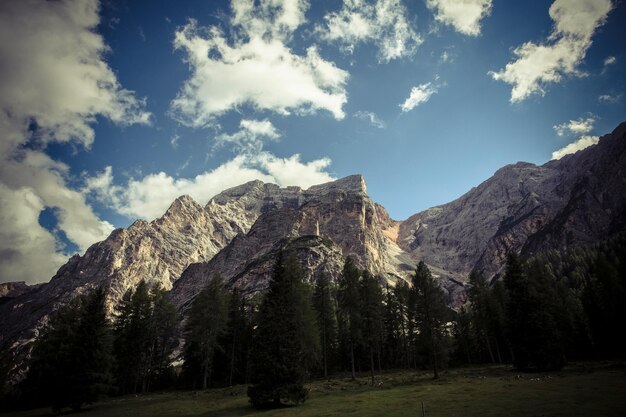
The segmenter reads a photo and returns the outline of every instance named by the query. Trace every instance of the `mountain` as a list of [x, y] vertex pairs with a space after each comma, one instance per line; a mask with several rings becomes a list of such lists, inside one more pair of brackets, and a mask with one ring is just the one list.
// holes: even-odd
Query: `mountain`
[[422, 259], [429, 264], [439, 266], [452, 278], [462, 280], [474, 269], [482, 270], [489, 278], [501, 272], [507, 253], [514, 251], [529, 256], [546, 250], [593, 244], [626, 229], [626, 123], [622, 123], [609, 135], [602, 137], [597, 145], [540, 166], [522, 162], [501, 168], [489, 179], [454, 201], [416, 214], [400, 224], [398, 244], [415, 259]]
[[403, 221], [392, 220], [386, 210], [369, 197], [363, 176], [355, 175], [304, 190], [298, 187], [281, 188], [276, 185], [253, 181], [220, 193], [202, 206], [186, 195], [176, 199], [162, 217], [151, 222], [139, 220], [126, 229], [117, 229], [105, 240], [90, 247], [84, 255], [74, 255], [48, 283], [18, 290], [0, 301], [0, 346], [9, 347], [14, 355], [27, 355], [30, 343], [46, 325], [50, 313], [76, 295], [103, 285], [109, 289], [109, 306], [113, 307], [126, 290], [135, 286], [141, 280], [170, 289], [172, 300], [183, 310], [212, 276], [220, 273], [227, 283], [249, 293], [264, 289], [278, 252], [285, 251], [296, 256], [312, 281], [323, 272], [336, 279], [346, 256], [353, 256], [358, 264], [380, 277], [381, 285], [393, 285], [398, 279], [407, 279], [418, 261], [423, 259], [438, 277], [451, 305], [459, 307], [465, 300], [464, 282], [472, 269], [482, 270], [489, 278], [501, 273], [507, 253], [513, 250], [529, 256], [547, 250], [596, 243], [626, 229], [626, 123], [622, 123], [612, 134], [602, 137], [597, 145], [540, 166], [522, 162], [501, 168], [489, 179], [456, 200], [418, 213]]

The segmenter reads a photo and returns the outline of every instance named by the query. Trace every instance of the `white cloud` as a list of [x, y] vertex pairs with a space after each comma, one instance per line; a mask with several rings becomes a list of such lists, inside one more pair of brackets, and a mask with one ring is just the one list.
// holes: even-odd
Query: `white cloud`
[[513, 53], [517, 58], [513, 61], [508, 63], [504, 69], [498, 72], [489, 72], [493, 79], [503, 81], [513, 86], [510, 99], [512, 103], [521, 101], [533, 94], [545, 95], [545, 86], [550, 83], [560, 82], [564, 76], [583, 76], [578, 68], [591, 44], [591, 39], [595, 29], [603, 24], [612, 7], [611, 0], [555, 0], [548, 11], [555, 24], [551, 34], [544, 43], [537, 44], [529, 41], [514, 49]]
[[96, 116], [103, 116], [119, 124], [150, 123], [150, 114], [143, 110], [144, 102], [119, 84], [115, 75], [103, 58], [108, 49], [100, 35], [95, 32], [99, 22], [98, 1], [45, 1], [25, 0], [15, 2], [0, 2], [0, 49], [2, 57], [0, 68], [0, 202], [2, 206], [0, 251], [3, 255], [0, 280], [23, 279], [32, 283], [48, 280], [63, 259], [61, 244], [55, 240], [54, 234], [41, 227], [38, 222], [39, 213], [46, 207], [53, 207], [58, 218], [58, 228], [82, 250], [106, 236], [113, 228], [110, 224], [99, 219], [85, 200], [84, 196], [68, 186], [70, 168], [43, 153], [49, 142], [73, 142], [89, 148], [94, 140], [94, 132], [90, 125], [96, 120]]
[[604, 61], [604, 63], [603, 63], [605, 67], [611, 65], [615, 64], [617, 61], [617, 59], [613, 56], [608, 56]]
[[218, 147], [226, 145], [230, 145], [235, 149], [241, 152], [251, 152], [260, 151], [263, 147], [263, 140], [270, 140], [275, 141], [280, 138], [280, 134], [269, 120], [265, 119], [260, 121], [243, 119], [240, 123], [240, 130], [232, 134], [221, 134], [215, 137], [215, 143]]
[[409, 97], [405, 101], [405, 102], [399, 105], [403, 112], [407, 112], [413, 109], [419, 105], [428, 101], [433, 94], [437, 93], [437, 88], [430, 83], [421, 84], [412, 88]]
[[443, 51], [441, 55], [440, 56], [440, 61], [444, 63], [450, 63], [454, 62], [454, 56], [450, 53], [447, 51]]
[[435, 20], [441, 23], [452, 26], [457, 31], [465, 35], [476, 36], [480, 35], [480, 24], [482, 19], [490, 14], [492, 6], [492, 0], [427, 0], [427, 7], [435, 12]]
[[622, 94], [603, 94], [598, 97], [598, 101], [604, 103], [609, 103], [614, 104], [612, 103], [617, 103], [621, 100], [622, 96]]
[[178, 148], [179, 141], [180, 139], [180, 135], [176, 134], [174, 134], [170, 139], [170, 144], [174, 150]]
[[174, 199], [184, 194], [189, 195], [195, 200], [203, 204], [216, 194], [228, 188], [253, 180], [275, 183], [282, 186], [293, 185], [307, 188], [315, 184], [332, 181], [333, 177], [326, 171], [331, 162], [328, 157], [303, 163], [297, 153], [288, 158], [281, 158], [264, 151], [253, 155], [249, 154], [240, 155], [212, 170], [200, 174], [193, 178], [174, 178], [163, 172], [148, 175], [140, 179], [133, 179], [123, 186], [115, 185], [111, 167], [107, 167], [103, 173], [88, 180], [84, 192], [93, 195], [119, 212], [130, 217], [137, 217], [150, 220], [162, 215]]
[[316, 26], [316, 31], [322, 40], [338, 43], [344, 53], [353, 53], [357, 45], [362, 42], [374, 42], [378, 50], [378, 58], [380, 62], [388, 62], [394, 59], [409, 57], [415, 53], [416, 49], [423, 41], [407, 18], [407, 10], [400, 0], [344, 0], [342, 8], [338, 11], [330, 13], [324, 16], [325, 24]]
[[294, 32], [304, 21], [304, 15], [309, 3], [303, 0], [262, 0], [258, 3], [241, 0], [232, 0], [233, 15], [230, 20], [233, 34], [231, 42], [218, 27], [201, 28], [193, 19], [176, 32], [174, 46], [185, 53], [185, 59], [191, 70], [191, 78], [186, 81], [170, 106], [170, 114], [181, 123], [194, 127], [204, 127], [215, 123], [215, 118], [230, 110], [247, 105], [259, 110], [270, 110], [284, 115], [292, 113], [307, 114], [322, 110], [328, 111], [337, 119], [344, 118], [343, 105], [348, 101], [345, 87], [349, 74], [331, 62], [323, 59], [314, 45], [307, 48], [305, 54], [299, 55], [293, 52], [288, 45]]
[[583, 135], [589, 133], [593, 128], [594, 124], [596, 120], [594, 116], [584, 118], [583, 117], [556, 125], [553, 126], [553, 128], [556, 132], [558, 136], [564, 136], [567, 134], [579, 135]]
[[590, 146], [597, 144], [599, 140], [599, 136], [593, 136], [585, 135], [580, 138], [574, 142], [552, 153], [552, 159], [555, 160], [560, 159], [566, 155], [575, 153]]
[[58, 248], [53, 235], [39, 224], [38, 220], [40, 212], [45, 208], [44, 202], [29, 188], [12, 189], [0, 183], [0, 237], [0, 282], [13, 281], [39, 282], [50, 277], [66, 260], [65, 256], [57, 252]]
[[386, 128], [386, 123], [378, 117], [376, 113], [368, 111], [357, 111], [353, 116], [358, 119], [365, 121], [369, 123], [373, 126], [377, 128], [382, 129]]

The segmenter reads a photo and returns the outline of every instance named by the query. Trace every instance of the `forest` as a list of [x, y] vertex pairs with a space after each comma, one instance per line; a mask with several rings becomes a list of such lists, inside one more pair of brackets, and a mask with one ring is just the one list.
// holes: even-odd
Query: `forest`
[[[447, 307], [443, 291], [423, 261], [418, 264], [408, 283], [401, 280], [394, 286], [386, 286], [381, 279], [358, 267], [349, 256], [337, 281], [321, 275], [311, 284], [294, 258], [278, 256], [267, 291], [244, 295], [235, 288], [229, 288], [220, 276], [215, 275], [181, 315], [161, 287], [150, 288], [144, 282], [127, 291], [112, 317], [107, 311], [105, 287], [77, 297], [52, 317], [45, 333], [35, 342], [25, 380], [14, 386], [3, 384], [2, 399], [3, 410], [49, 406], [56, 412], [69, 408], [77, 410], [106, 396], [117, 396], [167, 390], [196, 390], [246, 384], [250, 405], [258, 409], [301, 404], [309, 397], [308, 382], [338, 374], [353, 378], [367, 371], [371, 386], [376, 386], [378, 373], [388, 369], [430, 370], [434, 379], [447, 369], [470, 364], [508, 363], [520, 372], [558, 371], [571, 361], [622, 359], [626, 348], [626, 336], [619, 326], [626, 313], [626, 235], [621, 234], [601, 244], [564, 251], [552, 251], [525, 259], [511, 252], [503, 274], [489, 281], [477, 270], [468, 277], [468, 302], [457, 311]], [[0, 371], [5, 378], [12, 362], [3, 354]]]

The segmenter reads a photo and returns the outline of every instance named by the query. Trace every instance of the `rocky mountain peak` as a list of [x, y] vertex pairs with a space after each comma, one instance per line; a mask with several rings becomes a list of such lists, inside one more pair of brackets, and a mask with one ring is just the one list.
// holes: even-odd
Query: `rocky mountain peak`
[[232, 200], [241, 198], [245, 196], [254, 197], [258, 197], [266, 193], [265, 192], [266, 184], [259, 180], [254, 180], [225, 190], [213, 197], [210, 201], [220, 204], [224, 204]]
[[365, 179], [361, 174], [355, 174], [357, 175], [352, 175], [330, 182], [312, 186], [306, 190], [308, 193], [317, 194], [324, 194], [333, 191], [342, 191], [346, 193], [358, 193], [367, 194], [367, 189]]

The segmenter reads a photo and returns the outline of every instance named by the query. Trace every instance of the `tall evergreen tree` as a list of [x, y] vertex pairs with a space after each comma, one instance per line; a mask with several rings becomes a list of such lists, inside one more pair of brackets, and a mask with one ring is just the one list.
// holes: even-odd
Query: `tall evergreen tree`
[[209, 385], [211, 374], [213, 370], [215, 354], [217, 350], [223, 350], [224, 346], [218, 343], [226, 330], [228, 315], [228, 293], [220, 276], [216, 275], [200, 293], [194, 299], [189, 312], [184, 332], [185, 339], [184, 362], [184, 370], [191, 380], [193, 387], [199, 380], [201, 389], [206, 389]]
[[402, 362], [402, 334], [403, 318], [400, 314], [400, 307], [398, 299], [393, 289], [387, 286], [384, 296], [383, 319], [383, 349], [385, 366], [399, 366]]
[[527, 266], [526, 271], [517, 253], [508, 256], [505, 281], [509, 295], [508, 312], [508, 331], [514, 355], [514, 365], [521, 370], [547, 370], [560, 369], [565, 363], [563, 349], [561, 327], [555, 309], [555, 302], [557, 295], [554, 289], [554, 282], [547, 277], [540, 262], [534, 262]]
[[457, 360], [462, 363], [472, 364], [472, 354], [474, 350], [473, 341], [472, 316], [465, 307], [461, 307], [456, 316], [453, 329], [453, 332], [456, 344], [456, 350]]
[[216, 370], [222, 377], [225, 383], [230, 386], [236, 383], [243, 383], [247, 381], [247, 360], [249, 348], [251, 327], [247, 311], [248, 304], [237, 288], [233, 288], [230, 292], [229, 296], [228, 317], [226, 329], [218, 344], [225, 348], [216, 352]]
[[294, 257], [284, 260], [281, 254], [278, 259], [267, 291], [259, 309], [257, 325], [253, 337], [251, 356], [253, 386], [248, 389], [248, 395], [253, 406], [257, 408], [280, 406], [283, 401], [299, 404], [307, 399], [308, 391], [304, 384], [314, 363], [318, 344], [317, 332], [313, 310], [311, 306], [311, 294], [307, 284], [303, 282], [303, 272]]
[[362, 331], [364, 346], [369, 355], [371, 379], [371, 385], [374, 386], [375, 382], [375, 373], [374, 356], [379, 347], [382, 336], [383, 322], [382, 302], [383, 298], [381, 287], [377, 279], [371, 275], [368, 271], [364, 271], [362, 277], [360, 289], [361, 297], [361, 309]]
[[116, 360], [116, 381], [121, 393], [128, 393], [145, 392], [147, 388], [150, 364], [152, 311], [149, 289], [146, 282], [141, 280], [134, 290], [130, 289], [125, 293], [119, 306], [115, 324], [114, 352]]
[[152, 288], [150, 293], [151, 297], [150, 341], [149, 350], [148, 373], [147, 384], [144, 391], [150, 390], [152, 384], [156, 383], [159, 388], [171, 383], [171, 356], [179, 341], [179, 316], [176, 308], [168, 296], [168, 292], [159, 286]]
[[353, 258], [348, 257], [345, 262], [343, 270], [338, 283], [338, 303], [342, 326], [342, 338], [345, 342], [350, 355], [351, 375], [353, 380], [356, 380], [355, 365], [355, 351], [362, 341], [361, 295], [359, 290], [360, 284], [361, 271], [356, 266]]
[[34, 347], [31, 365], [26, 386], [32, 388], [36, 396], [34, 401], [41, 401], [51, 404], [55, 413], [68, 406], [77, 411], [85, 404], [92, 403], [110, 391], [112, 382], [111, 366], [112, 366], [110, 325], [106, 313], [106, 294], [104, 289], [98, 289], [89, 294], [78, 297], [58, 311], [53, 317], [46, 332]]
[[491, 323], [490, 298], [490, 291], [486, 280], [482, 274], [476, 271], [471, 271], [469, 278], [470, 287], [468, 291], [468, 296], [471, 306], [473, 329], [476, 335], [476, 340], [480, 341], [488, 353], [491, 363], [497, 362], [492, 347]]
[[444, 294], [434, 280], [429, 269], [424, 262], [420, 261], [416, 269], [413, 279], [413, 288], [415, 295], [416, 318], [417, 324], [421, 338], [425, 343], [424, 347], [428, 353], [433, 370], [435, 378], [438, 378], [438, 363], [442, 361], [442, 357], [444, 352], [444, 327], [449, 316], [449, 312], [445, 303]]
[[313, 296], [313, 306], [316, 313], [319, 332], [319, 339], [321, 350], [323, 376], [328, 377], [328, 366], [329, 358], [336, 348], [337, 332], [336, 307], [333, 292], [332, 284], [326, 274], [322, 274], [317, 280], [315, 284]]

